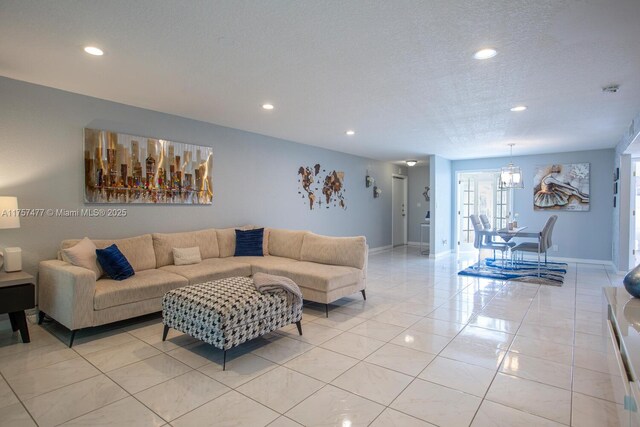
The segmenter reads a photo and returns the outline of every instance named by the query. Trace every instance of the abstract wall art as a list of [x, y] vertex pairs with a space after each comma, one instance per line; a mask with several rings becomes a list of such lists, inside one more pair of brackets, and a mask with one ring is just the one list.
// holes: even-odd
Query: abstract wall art
[[298, 170], [298, 180], [299, 186], [298, 193], [310, 210], [324, 207], [327, 209], [334, 207], [346, 208], [344, 181], [344, 172], [333, 170], [328, 171], [322, 168], [320, 164], [316, 164], [312, 167], [304, 166], [300, 166]]
[[84, 128], [85, 202], [90, 203], [190, 204], [203, 205], [211, 204], [213, 196], [212, 182], [213, 160], [213, 148], [176, 142], [161, 139], [136, 136], [103, 130]]
[[589, 187], [590, 171], [590, 163], [575, 163], [573, 164], [558, 164], [542, 166], [537, 167], [533, 182], [534, 200], [534, 210], [556, 210], [579, 211], [589, 211], [590, 205]]

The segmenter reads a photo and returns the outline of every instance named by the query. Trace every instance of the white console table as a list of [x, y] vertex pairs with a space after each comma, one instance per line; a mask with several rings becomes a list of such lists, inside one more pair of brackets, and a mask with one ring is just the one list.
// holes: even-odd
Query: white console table
[[[424, 222], [420, 224], [420, 251], [421, 255], [428, 255], [429, 253], [429, 246], [430, 226], [430, 222]], [[426, 244], [424, 240], [425, 232], [426, 230], [426, 240], [427, 238]], [[426, 250], [422, 248], [426, 247]]]
[[[617, 363], [617, 369], [613, 368], [616, 364], [608, 364], [612, 374], [622, 378], [619, 384], [606, 384], [622, 397], [622, 401], [625, 411], [618, 414], [617, 425], [628, 427], [636, 427], [640, 425], [640, 417], [638, 411], [638, 403], [640, 403], [640, 383], [638, 375], [640, 374], [640, 299], [633, 298], [623, 287], [606, 287], [604, 291], [607, 302], [607, 324], [613, 350], [611, 356]], [[574, 351], [580, 351], [577, 347]], [[619, 386], [621, 390], [616, 390]]]

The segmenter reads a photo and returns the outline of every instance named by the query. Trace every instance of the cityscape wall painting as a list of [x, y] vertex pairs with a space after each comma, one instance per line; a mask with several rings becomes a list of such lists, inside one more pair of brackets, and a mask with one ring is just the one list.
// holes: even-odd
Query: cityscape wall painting
[[534, 203], [534, 210], [556, 210], [579, 211], [589, 211], [590, 205], [590, 163], [576, 163], [574, 164], [556, 164], [537, 167], [536, 174], [533, 181]]
[[102, 130], [84, 128], [85, 196], [85, 202], [90, 203], [190, 204], [207, 205], [212, 204], [213, 192], [212, 186], [213, 148]]

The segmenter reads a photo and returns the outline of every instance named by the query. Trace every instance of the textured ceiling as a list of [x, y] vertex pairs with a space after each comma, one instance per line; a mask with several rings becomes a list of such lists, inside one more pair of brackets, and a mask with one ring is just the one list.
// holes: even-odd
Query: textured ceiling
[[[345, 152], [386, 160], [422, 158], [431, 153], [454, 159], [508, 155], [508, 142], [516, 143], [515, 155], [614, 147], [640, 109], [640, 0], [482, 0], [302, 1], [267, 0], [183, 1], [152, 0], [16, 1], [0, 0], [0, 75], [114, 101]], [[500, 54], [486, 62], [472, 59], [473, 51], [486, 46], [496, 47]], [[97, 45], [105, 50], [104, 57], [90, 57], [81, 50], [86, 45]], [[622, 85], [618, 94], [603, 94], [600, 87], [613, 83]], [[512, 113], [508, 108], [520, 103], [529, 106], [525, 113]], [[277, 107], [269, 113], [259, 106], [268, 100]], [[358, 132], [351, 138], [343, 133], [350, 127]]]

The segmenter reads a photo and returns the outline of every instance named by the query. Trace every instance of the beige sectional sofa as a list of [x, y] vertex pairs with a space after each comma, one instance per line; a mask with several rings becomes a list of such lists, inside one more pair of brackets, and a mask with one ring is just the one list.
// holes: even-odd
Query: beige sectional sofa
[[[97, 279], [94, 271], [59, 260], [49, 260], [40, 262], [38, 282], [40, 319], [46, 314], [73, 331], [103, 324], [160, 311], [162, 298], [167, 291], [179, 287], [233, 276], [250, 276], [257, 272], [261, 272], [289, 277], [299, 285], [306, 300], [327, 304], [359, 291], [365, 296], [368, 249], [364, 237], [331, 237], [318, 235], [310, 232], [278, 229], [265, 229], [263, 251], [265, 256], [235, 257], [235, 228], [223, 229], [208, 229], [190, 232], [163, 234], [150, 234], [115, 240], [92, 240], [99, 249], [115, 243], [135, 270], [135, 275], [120, 282], [104, 277]], [[190, 265], [174, 265], [172, 248], [186, 248], [198, 246], [203, 261]], [[80, 240], [64, 240], [61, 250], [74, 245]]]

